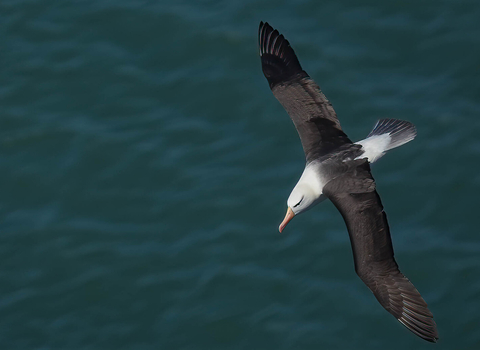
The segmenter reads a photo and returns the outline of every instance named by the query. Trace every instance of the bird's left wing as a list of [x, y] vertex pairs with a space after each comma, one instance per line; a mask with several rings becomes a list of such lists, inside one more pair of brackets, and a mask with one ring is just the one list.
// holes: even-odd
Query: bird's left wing
[[274, 95], [285, 109], [291, 118], [298, 132], [305, 154], [307, 162], [314, 160], [321, 156], [325, 155], [343, 145], [352, 143], [342, 129], [332, 105], [321, 91], [319, 87], [302, 68], [294, 51], [287, 40], [267, 23], [260, 22], [259, 31], [259, 46], [263, 73], [267, 79]]
[[323, 192], [333, 203], [342, 215], [346, 223], [351, 242], [354, 257], [355, 269], [358, 275], [371, 290], [382, 306], [400, 322], [419, 337], [434, 343], [438, 338], [436, 325], [426, 303], [412, 283], [401, 273], [395, 260], [387, 219], [379, 196], [375, 188], [375, 182], [371, 174], [368, 162], [364, 159], [352, 161], [353, 166], [349, 166], [347, 171], [327, 183], [324, 187]]

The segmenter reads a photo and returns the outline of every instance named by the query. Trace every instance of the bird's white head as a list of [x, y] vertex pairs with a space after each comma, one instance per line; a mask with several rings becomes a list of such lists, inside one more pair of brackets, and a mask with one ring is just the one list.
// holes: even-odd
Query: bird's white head
[[286, 225], [297, 215], [309, 209], [323, 199], [322, 192], [323, 187], [319, 178], [314, 169], [307, 166], [300, 179], [292, 191], [287, 201], [288, 208], [284, 219], [279, 227], [279, 231], [282, 232]]

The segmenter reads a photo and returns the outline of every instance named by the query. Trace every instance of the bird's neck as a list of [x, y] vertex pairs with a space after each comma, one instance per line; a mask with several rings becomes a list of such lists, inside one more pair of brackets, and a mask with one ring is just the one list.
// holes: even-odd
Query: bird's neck
[[321, 167], [320, 163], [316, 162], [312, 162], [307, 164], [296, 186], [302, 185], [306, 185], [310, 188], [315, 199], [319, 198], [322, 194], [323, 187], [325, 184], [321, 172]]

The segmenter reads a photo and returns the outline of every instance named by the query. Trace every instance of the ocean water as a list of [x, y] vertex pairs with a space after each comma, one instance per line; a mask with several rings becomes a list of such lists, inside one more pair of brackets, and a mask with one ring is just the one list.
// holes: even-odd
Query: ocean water
[[[480, 192], [480, 4], [476, 1], [289, 1], [71, 1], [0, 1], [0, 349], [434, 349], [480, 349], [480, 242], [477, 218]], [[344, 222], [331, 203], [325, 202], [293, 220], [281, 235], [276, 231], [286, 209], [286, 199], [305, 166], [302, 149], [292, 122], [271, 93], [261, 70], [257, 46], [257, 26], [262, 19], [280, 30], [292, 44], [305, 70], [315, 79], [334, 106], [346, 133], [356, 141], [366, 136], [378, 118], [406, 118], [418, 127], [417, 139], [389, 153], [372, 169], [389, 221], [398, 264], [427, 301], [436, 319], [440, 337], [438, 344], [430, 344], [411, 334], [382, 308], [354, 272], [350, 245]]]

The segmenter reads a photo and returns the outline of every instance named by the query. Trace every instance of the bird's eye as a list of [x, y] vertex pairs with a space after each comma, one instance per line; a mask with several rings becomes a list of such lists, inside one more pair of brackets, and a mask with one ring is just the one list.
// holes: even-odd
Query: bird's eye
[[295, 207], [299, 206], [303, 199], [303, 197], [298, 203], [293, 206], [295, 209]]

